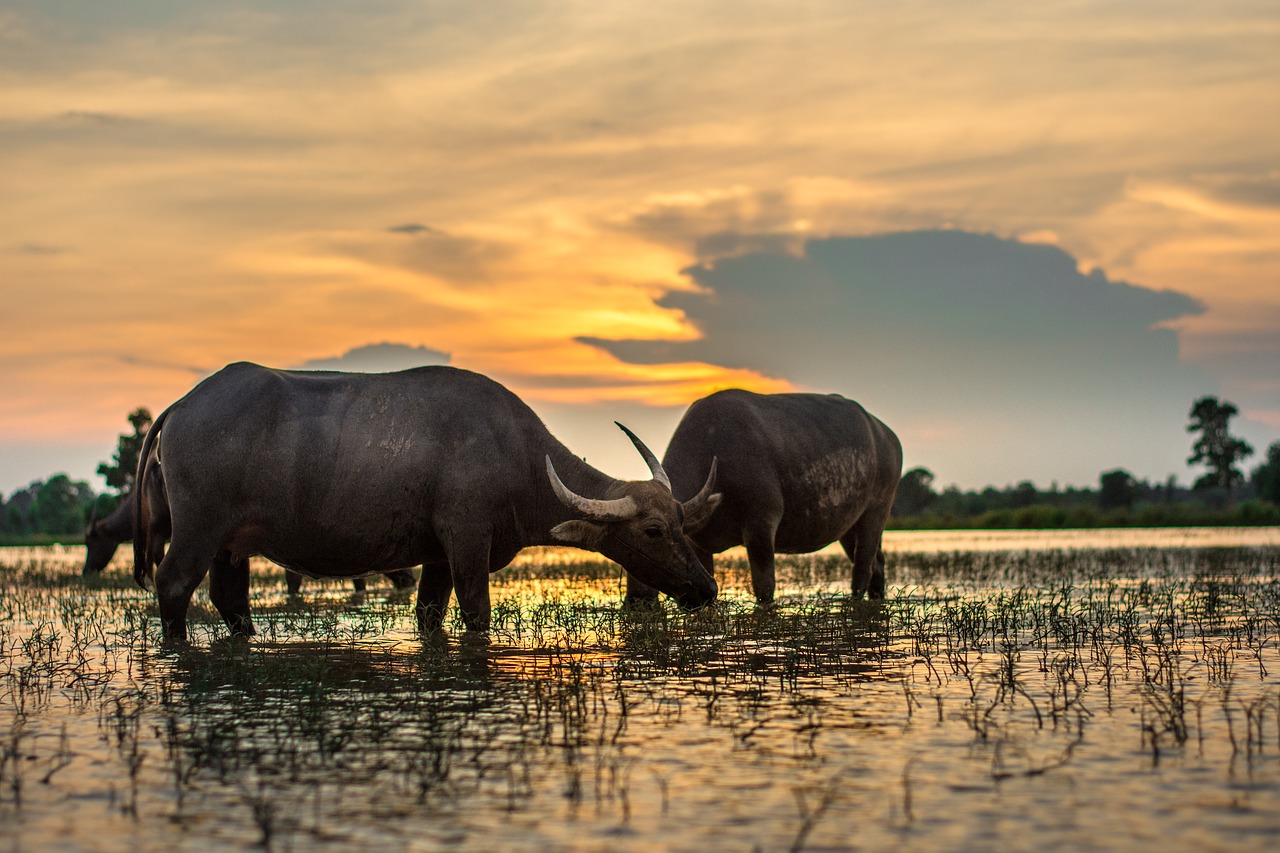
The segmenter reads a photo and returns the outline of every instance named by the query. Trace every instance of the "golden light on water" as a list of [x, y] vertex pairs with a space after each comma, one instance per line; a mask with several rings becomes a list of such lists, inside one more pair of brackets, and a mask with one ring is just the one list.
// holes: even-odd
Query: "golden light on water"
[[[100, 24], [93, 3], [20, 4], [0, 15], [0, 160], [0, 279], [5, 289], [0, 325], [0, 451], [20, 460], [35, 441], [110, 443], [134, 406], [165, 407], [203, 374], [240, 359], [288, 368], [383, 342], [431, 349], [559, 407], [622, 402], [664, 411], [726, 384], [773, 391], [801, 385], [859, 396], [858, 372], [837, 367], [812, 380], [764, 340], [750, 365], [676, 305], [702, 286], [690, 272], [758, 251], [768, 262], [801, 257], [814, 242], [948, 228], [1051, 245], [1112, 281], [1188, 294], [1206, 307], [1170, 322], [1183, 368], [1204, 370], [1204, 387], [1233, 397], [1255, 425], [1280, 423], [1280, 406], [1257, 372], [1275, 356], [1277, 224], [1273, 146], [1277, 72], [1275, 15], [1255, 4], [1171, 5], [1155, 29], [1141, 7], [1056, 4], [1021, 10], [984, 6], [962, 17], [943, 5], [854, 9], [845, 4], [608, 8], [533, 4], [505, 17], [452, 6], [421, 15], [395, 3], [375, 15], [340, 1], [319, 15], [274, 10], [252, 15], [176, 1]], [[626, 364], [579, 339], [654, 341], [661, 365]], [[924, 331], [879, 361], [948, 359]], [[811, 286], [786, 279], [750, 281], [765, 304], [780, 292], [812, 300]], [[960, 436], [928, 444], [928, 451], [962, 461], [968, 448]], [[903, 411], [928, 390], [908, 386], [884, 397]], [[899, 424], [918, 436], [953, 413]], [[873, 333], [860, 313], [850, 312], [845, 327]], [[715, 313], [721, 293], [701, 292], [699, 305]], [[695, 358], [676, 345], [705, 339]]]

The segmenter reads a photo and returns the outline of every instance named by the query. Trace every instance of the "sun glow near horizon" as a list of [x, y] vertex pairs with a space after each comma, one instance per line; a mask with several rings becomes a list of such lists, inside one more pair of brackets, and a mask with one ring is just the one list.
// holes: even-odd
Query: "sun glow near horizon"
[[[821, 385], [780, 348], [789, 308], [829, 297], [830, 280], [769, 277], [825, 240], [948, 229], [1050, 246], [1112, 283], [1184, 294], [1205, 307], [1161, 322], [1175, 343], [1162, 351], [1250, 416], [1257, 445], [1280, 419], [1280, 391], [1271, 379], [1280, 349], [1280, 179], [1273, 159], [1280, 103], [1280, 15], [1245, 0], [1165, 3], [1155, 27], [1148, 7], [1050, 2], [1027, 8], [986, 0], [960, 10], [933, 0], [908, 7], [853, 7], [843, 2], [610, 6], [580, 2], [432, 6], [392, 0], [375, 11], [350, 0], [322, 0], [306, 13], [268, 3], [253, 12], [187, 0], [137, 5], [109, 16], [92, 0], [14, 0], [0, 16], [0, 280], [5, 288], [0, 334], [0, 463], [17, 468], [35, 442], [112, 442], [134, 406], [165, 407], [204, 375], [238, 359], [289, 368], [385, 342], [449, 353], [450, 363], [491, 374], [537, 404], [652, 408], [655, 420], [721, 386], [865, 393], [866, 358], [883, 374], [955, 361], [957, 345], [930, 328], [907, 329], [856, 364], [830, 356], [852, 337], [881, 339], [874, 311], [848, 310], [825, 347]], [[740, 291], [742, 320], [767, 319], [750, 338], [723, 326], [696, 358], [685, 347], [705, 339], [723, 296], [700, 284], [698, 272], [755, 252], [755, 314]], [[979, 486], [973, 433], [936, 426], [960, 422], [955, 411], [938, 411], [896, 424], [908, 435], [936, 436], [924, 446], [944, 483], [952, 465]], [[1140, 453], [1148, 443], [1110, 434], [1095, 441], [1049, 440], [1058, 456], [1029, 451], [1019, 475], [1069, 481], [1099, 445]], [[1027, 412], [1054, 404], [1044, 386], [985, 401], [1000, 411]], [[940, 390], [902, 383], [880, 405], [905, 414]], [[609, 350], [609, 341], [651, 342], [650, 359], [626, 359]], [[1004, 365], [1026, 361], [1025, 342], [1010, 334]]]

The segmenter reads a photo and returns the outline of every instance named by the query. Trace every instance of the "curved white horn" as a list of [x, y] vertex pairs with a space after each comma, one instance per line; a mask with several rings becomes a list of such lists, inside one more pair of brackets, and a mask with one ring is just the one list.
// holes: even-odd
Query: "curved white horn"
[[590, 499], [574, 493], [563, 484], [556, 471], [549, 455], [546, 455], [546, 469], [552, 487], [558, 499], [567, 506], [577, 510], [592, 520], [607, 522], [621, 521], [634, 517], [639, 509], [631, 497], [610, 500], [598, 499]]
[[667, 490], [671, 492], [671, 483], [659, 460], [635, 434], [625, 426], [615, 420], [615, 423], [630, 439], [642, 456], [647, 464], [655, 481], [664, 486]]

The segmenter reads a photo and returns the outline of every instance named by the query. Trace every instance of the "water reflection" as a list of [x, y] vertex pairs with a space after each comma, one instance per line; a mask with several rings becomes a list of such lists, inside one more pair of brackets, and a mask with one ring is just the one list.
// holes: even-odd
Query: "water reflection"
[[1172, 851], [1270, 844], [1280, 803], [1280, 618], [1280, 547], [1162, 548], [1129, 543], [1123, 547], [893, 551], [891, 595], [882, 603], [850, 601], [844, 559], [822, 555], [784, 560], [777, 607], [758, 609], [750, 599], [745, 564], [725, 560], [726, 600], [694, 615], [663, 607], [624, 613], [617, 568], [601, 563], [526, 563], [494, 578], [494, 629], [486, 636], [451, 629], [427, 639], [416, 634], [407, 602], [374, 590], [358, 602], [340, 587], [311, 589], [301, 602], [285, 601], [271, 581], [256, 587], [254, 609], [263, 635], [251, 642], [225, 641], [206, 599], [197, 607], [208, 627], [188, 650], [159, 648], [151, 600], [107, 579], [89, 587], [64, 578], [58, 561], [0, 567], [0, 811], [15, 850], [348, 849], [356, 844], [415, 850], [465, 846], [522, 850], [618, 850], [1119, 847], [1156, 843]]

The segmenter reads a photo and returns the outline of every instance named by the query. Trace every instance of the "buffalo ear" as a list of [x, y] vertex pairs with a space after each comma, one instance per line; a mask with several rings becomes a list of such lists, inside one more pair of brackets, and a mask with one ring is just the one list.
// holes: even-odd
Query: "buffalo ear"
[[682, 531], [687, 535], [694, 535], [706, 527], [715, 511], [721, 503], [723, 498], [723, 494], [717, 493], [709, 497], [695, 513], [686, 513], [682, 527]]
[[584, 520], [571, 520], [557, 525], [551, 529], [551, 535], [559, 541], [565, 544], [588, 550], [597, 550], [605, 538], [608, 529], [608, 525]]

